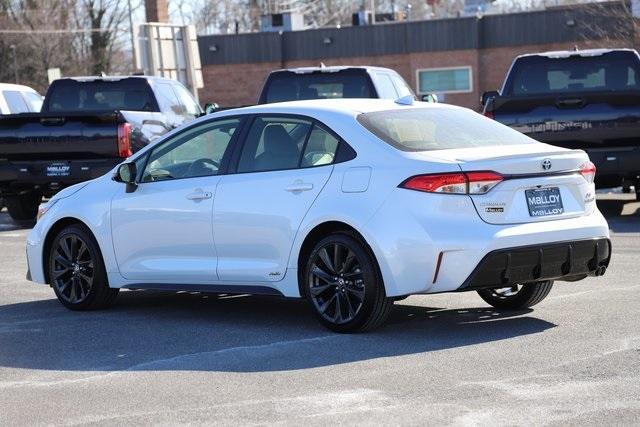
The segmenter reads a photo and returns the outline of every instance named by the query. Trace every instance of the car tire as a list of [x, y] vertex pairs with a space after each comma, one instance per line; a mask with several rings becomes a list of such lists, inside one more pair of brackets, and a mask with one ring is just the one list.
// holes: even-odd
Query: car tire
[[42, 199], [42, 195], [39, 192], [34, 191], [23, 194], [12, 196], [5, 196], [4, 202], [12, 219], [19, 223], [33, 222], [36, 218], [39, 205]]
[[67, 227], [58, 233], [51, 243], [47, 257], [47, 272], [49, 281], [59, 301], [67, 308], [73, 310], [94, 310], [107, 308], [113, 303], [118, 294], [119, 290], [109, 288], [106, 271], [99, 247], [95, 239], [87, 228], [81, 225], [75, 224]]
[[342, 333], [370, 331], [381, 326], [388, 316], [393, 306], [393, 299], [387, 297], [377, 263], [369, 248], [353, 233], [336, 233], [328, 236], [317, 243], [309, 255], [302, 275], [304, 295], [321, 323], [330, 330]]
[[523, 309], [531, 307], [540, 302], [550, 293], [553, 285], [553, 281], [543, 281], [541, 282], [527, 284], [520, 286], [515, 290], [511, 288], [483, 289], [477, 291], [480, 297], [491, 306], [501, 309], [514, 310]]

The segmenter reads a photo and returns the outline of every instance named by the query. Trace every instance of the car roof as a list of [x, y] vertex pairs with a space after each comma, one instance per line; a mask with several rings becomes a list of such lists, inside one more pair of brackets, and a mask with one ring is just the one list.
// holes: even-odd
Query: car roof
[[362, 113], [393, 110], [401, 110], [409, 108], [417, 108], [456, 109], [463, 108], [447, 104], [429, 103], [425, 102], [415, 101], [411, 104], [400, 104], [393, 100], [387, 99], [363, 98], [338, 98], [334, 99], [324, 99], [302, 100], [264, 104], [221, 111], [219, 116], [238, 114], [238, 113], [247, 114], [274, 113], [295, 114], [312, 115], [315, 113], [324, 113], [331, 112], [351, 116], [355, 116]]
[[320, 66], [298, 67], [294, 68], [278, 69], [271, 72], [271, 74], [281, 72], [292, 72], [298, 74], [307, 74], [317, 72], [326, 72], [328, 73], [341, 71], [351, 69], [355, 69], [369, 71], [375, 71], [396, 72], [389, 68], [362, 65], [360, 66], [343, 65], [335, 66], [326, 66], [322, 65]]
[[14, 90], [32, 92], [37, 92], [36, 90], [28, 86], [16, 84], [8, 83], [0, 83], [0, 90]]
[[633, 52], [637, 54], [636, 49], [622, 48], [617, 49], [609, 48], [600, 48], [596, 49], [579, 49], [569, 50], [549, 51], [519, 55], [517, 59], [526, 57], [539, 56], [550, 58], [568, 58], [574, 56], [588, 57], [597, 56], [613, 52]]

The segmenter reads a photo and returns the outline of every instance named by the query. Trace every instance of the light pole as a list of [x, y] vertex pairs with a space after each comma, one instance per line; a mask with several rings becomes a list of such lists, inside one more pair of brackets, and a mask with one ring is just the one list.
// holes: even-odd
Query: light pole
[[13, 44], [9, 46], [11, 50], [13, 55], [13, 59], [14, 77], [15, 83], [18, 84], [18, 70], [17, 59], [16, 46]]
[[132, 13], [131, 0], [128, 0], [128, 8], [130, 31], [130, 35], [132, 51], [132, 73], [136, 71], [136, 52], [134, 32], [133, 23]]

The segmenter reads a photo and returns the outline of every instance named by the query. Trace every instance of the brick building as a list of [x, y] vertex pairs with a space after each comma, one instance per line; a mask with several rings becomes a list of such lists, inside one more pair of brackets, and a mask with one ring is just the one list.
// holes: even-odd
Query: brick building
[[203, 69], [204, 87], [200, 92], [200, 102], [216, 102], [223, 106], [255, 104], [266, 76], [272, 69], [305, 66], [330, 65], [372, 65], [393, 68], [401, 74], [417, 93], [435, 92], [441, 94], [445, 102], [478, 109], [480, 93], [499, 88], [514, 57], [520, 54], [541, 51], [598, 47], [634, 47], [634, 25], [631, 18], [626, 18], [619, 2], [613, 2], [605, 7], [593, 8], [581, 6], [502, 15], [423, 21], [275, 33], [260, 33], [202, 36], [198, 39]]

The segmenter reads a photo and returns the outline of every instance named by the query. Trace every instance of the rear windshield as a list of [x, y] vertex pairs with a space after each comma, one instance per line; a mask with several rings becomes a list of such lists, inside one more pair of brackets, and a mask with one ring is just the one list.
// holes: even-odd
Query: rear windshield
[[550, 58], [539, 56], [524, 57], [517, 60], [512, 70], [510, 80], [505, 88], [505, 94], [521, 95], [540, 94], [551, 94], [567, 92], [608, 91], [635, 90], [639, 89], [640, 70], [638, 66], [638, 58], [633, 52], [612, 52], [601, 55], [587, 57], [571, 56], [567, 58]]
[[263, 101], [267, 103], [314, 99], [343, 98], [370, 98], [374, 97], [368, 76], [365, 72], [345, 70], [337, 72], [319, 72], [307, 74], [298, 74], [291, 72], [284, 72], [275, 74], [270, 77], [266, 94]]
[[119, 110], [138, 111], [159, 111], [154, 96], [146, 80], [138, 78], [129, 78], [120, 80], [108, 81], [86, 81], [62, 80], [54, 83], [47, 97], [48, 111], [53, 112], [98, 112]]
[[414, 108], [414, 109], [382, 111], [360, 114], [357, 119], [365, 128], [384, 141], [396, 148], [403, 151], [425, 151], [464, 148], [527, 144], [536, 142], [519, 132], [474, 112], [470, 110], [453, 108]]

